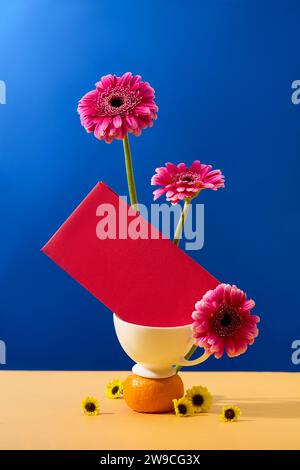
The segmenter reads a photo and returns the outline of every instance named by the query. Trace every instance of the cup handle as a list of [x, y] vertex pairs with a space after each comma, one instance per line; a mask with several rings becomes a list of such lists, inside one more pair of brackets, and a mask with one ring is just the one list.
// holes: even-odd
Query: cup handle
[[193, 360], [190, 360], [184, 358], [184, 357], [180, 359], [180, 360], [178, 363], [179, 366], [194, 366], [199, 364], [205, 361], [211, 355], [205, 352], [198, 358]]

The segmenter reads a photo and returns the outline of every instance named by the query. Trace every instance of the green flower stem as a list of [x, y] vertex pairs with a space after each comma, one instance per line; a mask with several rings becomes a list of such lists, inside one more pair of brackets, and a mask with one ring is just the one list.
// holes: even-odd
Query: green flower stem
[[[198, 347], [197, 345], [193, 345], [187, 354], [186, 353], [185, 359], [187, 360], [191, 358], [191, 357]], [[176, 369], [176, 373], [180, 371], [182, 367], [183, 366], [177, 366]], [[201, 362], [203, 362], [209, 358], [211, 356], [209, 355]]]
[[123, 146], [125, 158], [126, 171], [128, 187], [131, 205], [134, 206], [135, 209], [138, 213], [138, 203], [135, 184], [133, 169], [132, 163], [132, 159], [129, 141], [128, 135], [127, 133], [123, 140]]
[[[193, 197], [185, 199], [184, 207], [182, 213], [181, 217], [179, 221], [176, 229], [173, 243], [177, 246], [179, 246], [181, 236], [184, 224], [188, 214], [189, 209], [192, 199], [193, 199], [198, 196], [200, 191], [193, 196]], [[186, 354], [185, 359], [190, 359], [193, 354], [196, 350], [197, 349], [197, 345], [193, 345], [188, 353]], [[176, 372], [180, 371], [182, 367], [183, 366], [177, 366], [176, 368]]]
[[[190, 359], [193, 354], [196, 350], [197, 349], [197, 345], [193, 345], [189, 351], [186, 355], [185, 358], [186, 360]], [[177, 373], [180, 369], [181, 371], [182, 366], [178, 366], [176, 367], [176, 371]]]
[[186, 199], [185, 200], [183, 210], [180, 218], [178, 222], [174, 237], [173, 243], [177, 246], [179, 246], [180, 241], [183, 228], [185, 221], [187, 217], [190, 205], [192, 198], [188, 198]]
[[[189, 209], [191, 201], [191, 198], [187, 198], [184, 203], [184, 207], [179, 221], [176, 229], [173, 243], [177, 246], [179, 246], [181, 236], [183, 228]], [[197, 348], [195, 344], [190, 350], [185, 357], [188, 361], [192, 355]], [[176, 371], [177, 372], [183, 367], [181, 366], [177, 366]]]

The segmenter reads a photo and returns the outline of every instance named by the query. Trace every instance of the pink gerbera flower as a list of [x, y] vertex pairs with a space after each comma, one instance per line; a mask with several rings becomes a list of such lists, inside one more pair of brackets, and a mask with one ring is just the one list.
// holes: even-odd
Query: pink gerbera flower
[[226, 284], [220, 284], [213, 290], [209, 290], [195, 306], [195, 310], [192, 315], [194, 322], [192, 326], [193, 330], [193, 336], [197, 345], [205, 348], [206, 352], [210, 354], [214, 354], [216, 358], [221, 358], [225, 350], [229, 357], [237, 356], [243, 353], [247, 350], [248, 345], [253, 344], [254, 340], [258, 335], [258, 329], [256, 325], [260, 320], [259, 316], [251, 315], [251, 310], [255, 306], [255, 302], [251, 299], [247, 300], [246, 294], [235, 286]]
[[165, 167], [156, 168], [156, 173], [151, 180], [151, 185], [158, 185], [163, 186], [153, 192], [155, 200], [166, 193], [166, 199], [174, 205], [182, 200], [196, 196], [200, 190], [208, 188], [215, 190], [224, 187], [224, 177], [220, 170], [212, 170], [212, 166], [203, 164], [196, 160], [188, 168], [184, 162], [177, 165], [167, 162]]
[[85, 128], [87, 132], [94, 132], [95, 137], [110, 143], [115, 139], [123, 139], [128, 132], [138, 137], [143, 129], [153, 125], [153, 120], [156, 119], [158, 108], [154, 101], [155, 95], [154, 89], [147, 82], [143, 82], [140, 75], [133, 76], [129, 71], [122, 76], [108, 75], [104, 76], [95, 84], [96, 89], [89, 92], [83, 96], [79, 102], [78, 111], [80, 115], [81, 123]]

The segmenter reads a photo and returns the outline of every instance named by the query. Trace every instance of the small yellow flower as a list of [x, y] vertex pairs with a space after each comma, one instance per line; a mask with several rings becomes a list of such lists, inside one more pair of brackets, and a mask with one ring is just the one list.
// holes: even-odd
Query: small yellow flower
[[190, 400], [185, 397], [181, 397], [183, 398], [173, 400], [175, 414], [180, 417], [184, 417], [192, 415], [194, 413], [193, 408], [193, 407]]
[[191, 389], [187, 390], [186, 394], [186, 398], [190, 400], [193, 406], [194, 413], [207, 412], [210, 408], [212, 400], [212, 397], [210, 393], [206, 387], [198, 386], [193, 386]]
[[100, 406], [98, 400], [93, 397], [89, 397], [91, 396], [87, 397], [82, 401], [82, 408], [85, 414], [90, 416], [94, 416], [100, 414]]
[[123, 382], [119, 380], [113, 380], [113, 381], [107, 384], [105, 394], [107, 398], [112, 399], [118, 398], [122, 396], [123, 394]]
[[228, 405], [228, 406], [223, 407], [220, 417], [222, 421], [227, 422], [237, 421], [241, 415], [241, 411], [240, 408], [237, 407], [232, 405]]

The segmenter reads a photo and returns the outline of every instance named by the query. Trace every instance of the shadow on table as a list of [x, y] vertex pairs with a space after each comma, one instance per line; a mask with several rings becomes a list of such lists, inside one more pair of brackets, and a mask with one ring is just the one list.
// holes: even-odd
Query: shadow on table
[[[220, 406], [224, 406], [228, 404], [232, 404], [241, 408], [242, 413], [244, 417], [281, 418], [284, 419], [300, 418], [300, 399], [295, 397], [287, 399], [283, 398], [249, 398], [227, 398], [214, 396], [214, 405]], [[211, 413], [220, 413], [220, 409], [213, 408]]]

